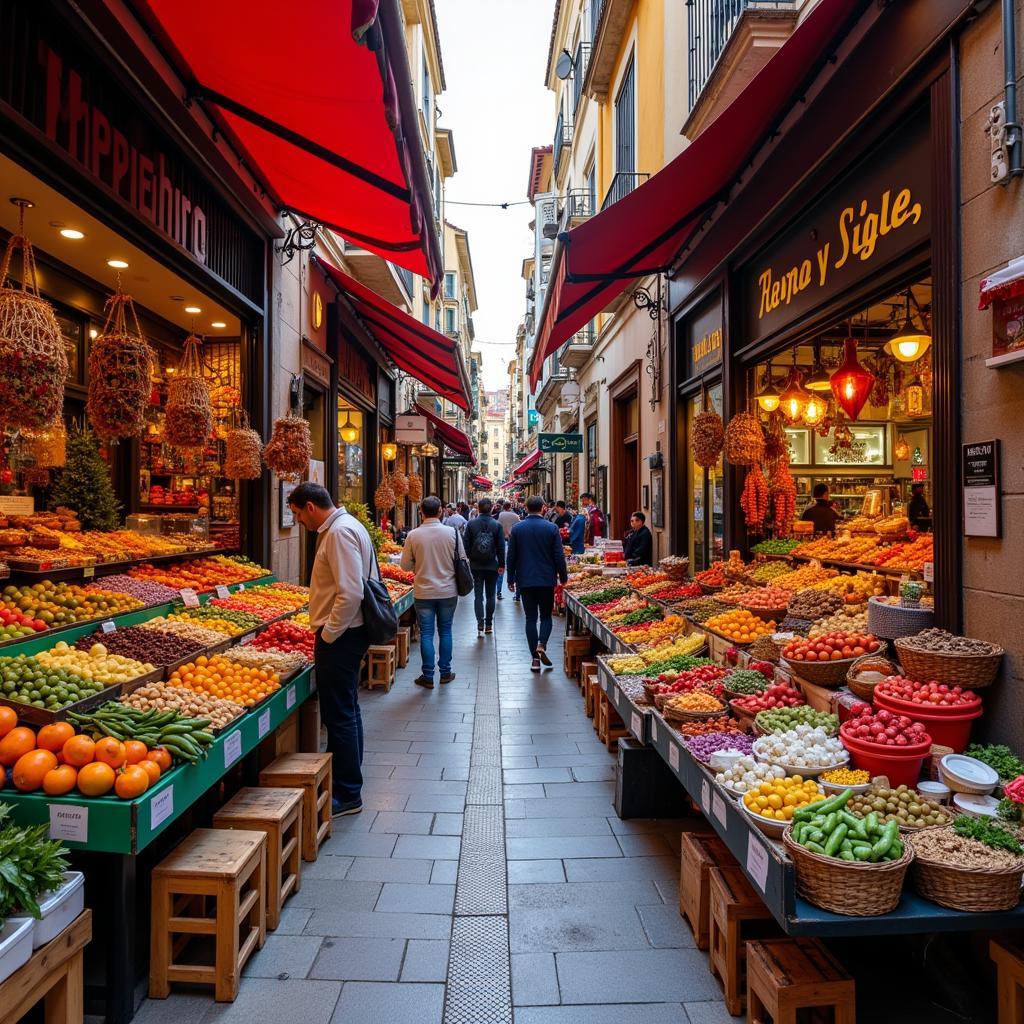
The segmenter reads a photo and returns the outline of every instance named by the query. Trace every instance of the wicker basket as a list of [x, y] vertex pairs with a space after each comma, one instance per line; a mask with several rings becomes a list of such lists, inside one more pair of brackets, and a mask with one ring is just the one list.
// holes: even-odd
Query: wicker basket
[[[914, 887], [921, 896], [943, 907], [966, 912], [983, 912], [1013, 910], [1020, 901], [1022, 872], [1019, 867], [1006, 869], [969, 869], [949, 866], [915, 856], [911, 876]], [[906, 845], [911, 846], [914, 840], [912, 835]], [[939, 829], [947, 826], [932, 826]]]
[[923, 607], [913, 608], [896, 605], [891, 605], [873, 596], [868, 600], [868, 628], [871, 633], [880, 638], [893, 640], [914, 635], [933, 625], [934, 613], [932, 608]]
[[659, 570], [672, 580], [677, 582], [689, 579], [689, 563], [687, 559], [685, 563], [681, 563], [665, 565], [663, 561], [659, 563]]
[[660, 709], [664, 717], [669, 721], [678, 721], [682, 722], [691, 721], [705, 721], [714, 718], [718, 718], [727, 711], [725, 705], [717, 711], [709, 711], [705, 712], [680, 710], [664, 707]]
[[893, 911], [898, 905], [905, 875], [914, 858], [911, 843], [904, 842], [904, 853], [898, 860], [875, 863], [850, 861], [819, 855], [805, 849], [791, 838], [792, 825], [783, 833], [783, 843], [795, 867], [797, 892], [811, 903], [823, 909], [846, 916], [876, 916]]
[[772, 621], [778, 624], [785, 618], [787, 611], [786, 607], [771, 609], [749, 608], [741, 604], [738, 606], [750, 612], [764, 621]]
[[724, 585], [710, 585], [698, 581], [698, 584], [705, 594], [716, 594], [720, 592], [724, 589]]
[[969, 655], [920, 651], [908, 646], [900, 639], [895, 639], [894, 645], [905, 673], [911, 678], [924, 681], [935, 680], [944, 683], [977, 689], [990, 686], [996, 679], [1004, 652], [1002, 647], [995, 645], [995, 652], [987, 655]]
[[743, 727], [748, 730], [753, 728], [757, 712], [751, 712], [741, 708], [737, 707], [734, 701], [730, 700], [728, 705], [731, 712]]
[[835, 688], [841, 686], [846, 680], [847, 673], [857, 659], [853, 658], [819, 662], [793, 661], [783, 658], [782, 662], [791, 674], [813, 685]]
[[848, 687], [855, 695], [863, 700], [870, 702], [873, 697], [873, 689], [883, 680], [871, 681], [865, 681], [858, 677], [865, 672], [875, 672], [882, 673], [884, 677], [901, 674], [901, 669], [896, 663], [877, 654], [868, 654], [857, 658], [850, 667], [846, 675], [846, 683]]

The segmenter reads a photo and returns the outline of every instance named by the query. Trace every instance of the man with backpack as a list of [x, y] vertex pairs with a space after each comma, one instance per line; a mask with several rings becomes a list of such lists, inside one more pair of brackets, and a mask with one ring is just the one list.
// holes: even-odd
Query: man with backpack
[[478, 516], [469, 522], [464, 534], [464, 541], [474, 580], [474, 605], [478, 626], [478, 637], [492, 634], [497, 583], [505, 568], [505, 537], [501, 524], [491, 516], [492, 504], [491, 499], [483, 498], [478, 503]]

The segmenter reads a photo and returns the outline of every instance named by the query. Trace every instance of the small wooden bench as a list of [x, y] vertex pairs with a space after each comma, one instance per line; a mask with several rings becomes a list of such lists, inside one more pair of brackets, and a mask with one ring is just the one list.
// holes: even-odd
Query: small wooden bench
[[564, 668], [567, 675], [572, 678], [579, 678], [581, 663], [590, 656], [592, 649], [592, 637], [588, 636], [568, 636], [564, 638]]
[[693, 934], [696, 947], [701, 950], [707, 950], [709, 946], [710, 918], [710, 887], [709, 872], [711, 868], [739, 866], [723, 841], [714, 833], [682, 832], [679, 895], [679, 912], [687, 921]]
[[321, 844], [331, 835], [332, 823], [331, 811], [332, 789], [331, 764], [332, 758], [330, 753], [296, 753], [282, 756], [260, 771], [259, 782], [261, 787], [297, 788], [303, 790], [302, 813], [302, 859], [308, 862], [316, 861]]
[[241, 790], [225, 805], [213, 815], [213, 828], [264, 831], [267, 836], [266, 905], [266, 926], [271, 932], [278, 927], [282, 906], [287, 898], [301, 889], [301, 855], [303, 790], [296, 788], [265, 788], [249, 787]]
[[822, 1016], [827, 1019], [827, 1010], [831, 1009], [833, 1024], [855, 1024], [855, 982], [821, 943], [809, 938], [779, 938], [746, 942], [748, 1023], [753, 1024], [797, 1024], [799, 1010], [826, 1011]]
[[367, 669], [366, 682], [367, 690], [378, 686], [383, 687], [387, 693], [396, 678], [396, 647], [392, 644], [381, 644], [368, 647], [366, 658]]
[[[254, 951], [264, 946], [266, 930], [265, 891], [267, 835], [261, 831], [196, 829], [153, 870], [149, 998], [167, 999], [172, 982], [213, 985], [215, 1001], [233, 1002], [238, 992], [242, 970]], [[215, 937], [214, 963], [186, 963], [178, 959], [198, 936]]]
[[996, 963], [997, 973], [998, 1024], [1024, 1024], [1024, 949], [1006, 940], [991, 940], [989, 946], [990, 958]]
[[411, 647], [411, 629], [408, 627], [400, 627], [396, 635], [396, 642], [397, 664], [399, 668], [403, 668], [408, 664]]
[[588, 679], [592, 676], [596, 677], [598, 669], [596, 661], [584, 660], [580, 666], [579, 683], [581, 691], [585, 695]]
[[84, 1018], [83, 951], [92, 938], [92, 912], [86, 909], [51, 941], [34, 952], [28, 961], [0, 984], [0, 1013], [4, 1021], [18, 1021], [42, 1000], [44, 1004], [43, 1021], [47, 1024], [81, 1024]]
[[619, 739], [626, 737], [629, 733], [617, 710], [611, 703], [607, 695], [601, 688], [597, 687], [595, 692], [597, 729], [598, 738], [604, 743], [609, 751], [615, 751]]
[[711, 971], [722, 982], [727, 1012], [735, 1016], [742, 1012], [746, 992], [745, 977], [745, 942], [751, 930], [767, 930], [770, 936], [777, 933], [777, 927], [769, 910], [751, 886], [742, 870], [738, 867], [709, 867], [710, 898], [709, 919], [709, 963]]

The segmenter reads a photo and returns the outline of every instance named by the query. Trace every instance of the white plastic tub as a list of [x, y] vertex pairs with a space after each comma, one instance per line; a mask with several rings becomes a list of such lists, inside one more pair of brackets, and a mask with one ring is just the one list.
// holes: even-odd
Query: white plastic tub
[[31, 917], [12, 919], [29, 921], [33, 926], [33, 935], [32, 948], [37, 949], [51, 941], [83, 912], [84, 906], [84, 876], [81, 872], [70, 871], [65, 873], [65, 881], [60, 887], [39, 900], [39, 905], [42, 917], [39, 921]]
[[32, 940], [33, 928], [33, 918], [10, 918], [0, 930], [0, 982], [4, 981], [30, 960], [33, 950]]

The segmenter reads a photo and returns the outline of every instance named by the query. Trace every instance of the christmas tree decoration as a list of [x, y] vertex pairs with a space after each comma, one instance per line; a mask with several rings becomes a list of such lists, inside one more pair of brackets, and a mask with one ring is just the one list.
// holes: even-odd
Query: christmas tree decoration
[[91, 430], [84, 428], [72, 432], [68, 437], [66, 465], [60, 472], [51, 496], [51, 507], [63, 506], [75, 510], [85, 530], [112, 531], [119, 527], [121, 507], [115, 496], [108, 468], [101, 456], [97, 439]]

